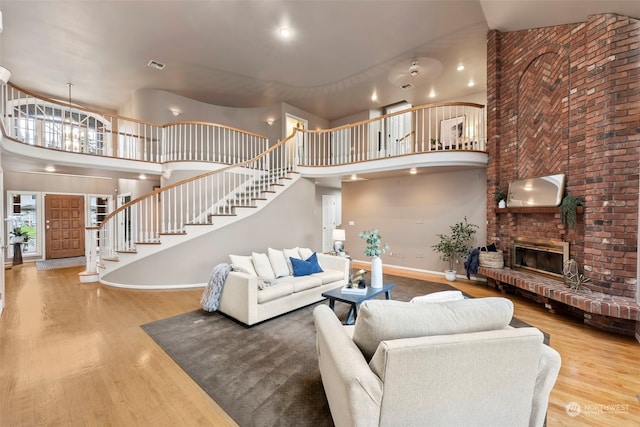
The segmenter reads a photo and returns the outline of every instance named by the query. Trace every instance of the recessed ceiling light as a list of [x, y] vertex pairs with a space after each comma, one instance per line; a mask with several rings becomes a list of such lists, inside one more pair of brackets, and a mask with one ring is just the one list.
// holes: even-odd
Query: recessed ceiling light
[[473, 80], [470, 80], [467, 85], [468, 87], [472, 87], [476, 85], [475, 84]]
[[457, 66], [457, 71], [463, 71], [465, 69], [464, 65], [461, 64]]
[[351, 176], [351, 180], [354, 181], [358, 179], [356, 174], [352, 174]]
[[55, 172], [56, 170], [54, 166], [50, 165], [48, 166], [46, 166], [45, 169], [46, 172]]
[[279, 31], [280, 36], [284, 38], [289, 38], [291, 35], [291, 31], [290, 29], [286, 27], [282, 27]]
[[373, 101], [377, 101], [378, 99], [377, 94], [374, 92], [371, 97], [372, 102]]
[[409, 172], [411, 173], [409, 174], [415, 175], [413, 174], [417, 174], [417, 169], [415, 168], [411, 168]]
[[140, 180], [144, 180], [146, 179], [146, 175], [144, 174], [140, 174], [139, 177]]
[[152, 68], [158, 69], [159, 70], [163, 70], [166, 66], [166, 65], [155, 60], [150, 60], [147, 65]]
[[431, 90], [428, 95], [430, 99], [431, 98], [433, 98], [437, 95], [436, 94], [434, 90]]

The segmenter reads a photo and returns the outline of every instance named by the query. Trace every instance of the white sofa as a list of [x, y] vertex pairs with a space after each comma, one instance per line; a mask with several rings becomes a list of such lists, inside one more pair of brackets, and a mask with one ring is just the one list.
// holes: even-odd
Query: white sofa
[[396, 301], [372, 300], [362, 303], [355, 326], [343, 326], [326, 304], [314, 308], [314, 321], [317, 332], [317, 348], [320, 373], [334, 423], [337, 427], [368, 426], [542, 426], [545, 420], [549, 394], [555, 382], [561, 363], [559, 354], [543, 343], [543, 334], [533, 327], [515, 328], [508, 326], [513, 314], [513, 304], [505, 298], [482, 298], [427, 304], [416, 304]]
[[313, 252], [304, 248], [296, 248], [281, 250], [269, 248], [268, 253], [254, 253], [250, 256], [242, 256], [230, 255], [232, 268], [223, 286], [219, 302], [219, 311], [247, 325], [251, 325], [317, 302], [325, 298], [320, 295], [326, 291], [343, 286], [349, 281], [350, 267], [348, 258], [319, 253], [316, 254], [318, 263], [323, 271], [306, 275], [296, 276], [289, 257], [294, 257], [299, 260], [307, 260]]

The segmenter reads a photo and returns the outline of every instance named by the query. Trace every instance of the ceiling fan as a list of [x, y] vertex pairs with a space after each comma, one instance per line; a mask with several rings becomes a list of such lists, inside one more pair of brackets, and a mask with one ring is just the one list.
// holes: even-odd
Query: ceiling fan
[[388, 74], [388, 78], [391, 83], [404, 89], [412, 87], [426, 84], [431, 82], [441, 74], [443, 69], [441, 62], [435, 59], [426, 57], [415, 58], [408, 62], [405, 60], [391, 68]]

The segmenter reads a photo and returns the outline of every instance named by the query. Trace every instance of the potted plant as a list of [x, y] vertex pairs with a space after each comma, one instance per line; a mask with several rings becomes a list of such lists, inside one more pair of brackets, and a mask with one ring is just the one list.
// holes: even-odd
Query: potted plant
[[459, 258], [468, 256], [470, 250], [469, 243], [471, 239], [478, 229], [478, 225], [468, 223], [466, 216], [463, 221], [458, 222], [450, 226], [451, 234], [436, 234], [440, 240], [437, 244], [432, 246], [435, 251], [439, 253], [442, 260], [448, 263], [448, 270], [445, 271], [445, 276], [448, 281], [456, 281], [456, 271], [454, 267]]
[[576, 225], [577, 221], [577, 206], [583, 206], [583, 202], [579, 196], [565, 196], [562, 201], [560, 207], [560, 212], [561, 222], [564, 227], [568, 228], [572, 228]]
[[502, 208], [506, 207], [506, 201], [507, 195], [506, 191], [501, 188], [498, 188], [495, 193], [494, 196], [495, 201], [498, 202], [498, 208]]
[[364, 251], [364, 255], [373, 257], [371, 263], [371, 287], [382, 287], [383, 280], [382, 279], [382, 263], [380, 256], [390, 249], [389, 245], [382, 243], [378, 229], [373, 229], [360, 232], [358, 236], [366, 241], [366, 245]]
[[13, 244], [24, 243], [28, 242], [29, 238], [29, 235], [27, 230], [22, 230], [22, 228], [20, 227], [14, 227], [10, 233], [10, 242]]

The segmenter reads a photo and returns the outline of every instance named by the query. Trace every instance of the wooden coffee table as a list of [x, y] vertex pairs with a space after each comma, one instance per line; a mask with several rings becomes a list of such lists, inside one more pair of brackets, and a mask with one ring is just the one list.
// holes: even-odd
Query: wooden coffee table
[[329, 306], [333, 311], [335, 308], [335, 302], [338, 301], [350, 304], [350, 308], [346, 319], [344, 323], [348, 325], [354, 324], [357, 317], [358, 306], [363, 302], [384, 293], [387, 300], [391, 299], [390, 294], [391, 290], [397, 286], [392, 283], [384, 282], [382, 287], [378, 288], [366, 287], [366, 293], [350, 293], [342, 292], [342, 287], [336, 288], [321, 294], [329, 300]]

